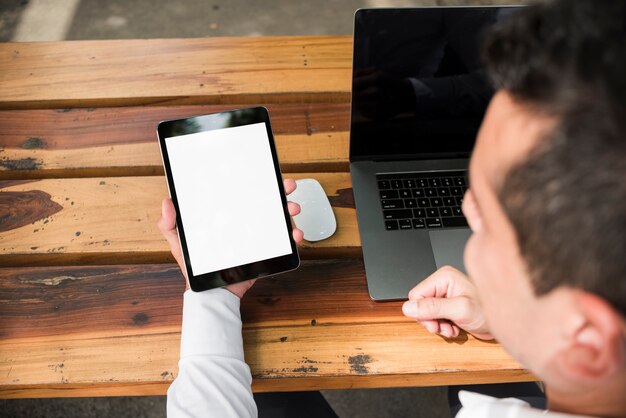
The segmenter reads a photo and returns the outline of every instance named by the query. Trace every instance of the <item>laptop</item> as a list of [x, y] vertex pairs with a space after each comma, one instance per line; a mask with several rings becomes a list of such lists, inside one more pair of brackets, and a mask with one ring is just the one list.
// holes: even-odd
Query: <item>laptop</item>
[[461, 210], [464, 193], [468, 188], [467, 171], [470, 154], [493, 91], [481, 67], [479, 45], [487, 29], [516, 11], [515, 7], [434, 7], [430, 8], [360, 9], [355, 14], [350, 141], [350, 167], [369, 294], [376, 301], [406, 299], [410, 289], [443, 265], [452, 265], [464, 271], [462, 251], [471, 233]]

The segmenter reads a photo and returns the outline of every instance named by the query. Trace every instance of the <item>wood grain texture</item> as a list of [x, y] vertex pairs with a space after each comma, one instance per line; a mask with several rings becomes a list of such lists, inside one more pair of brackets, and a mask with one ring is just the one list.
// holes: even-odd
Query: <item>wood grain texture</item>
[[[0, 179], [62, 177], [153, 175], [163, 175], [162, 162], [155, 131], [158, 123], [163, 120], [217, 112], [235, 107], [244, 107], [249, 105], [212, 105], [214, 106], [132, 107], [113, 108], [13, 110], [0, 112]], [[283, 104], [267, 105], [271, 115], [279, 160], [283, 172], [338, 171], [348, 171], [349, 103], [314, 103], [310, 104]]]
[[[148, 265], [0, 268], [0, 339], [18, 339], [76, 334], [83, 335], [96, 331], [101, 335], [124, 335], [139, 332], [150, 333], [154, 330], [177, 329], [182, 311], [182, 300], [178, 297], [184, 289], [181, 272], [175, 264]], [[367, 292], [364, 269], [361, 259], [332, 259], [326, 260], [303, 261], [299, 269], [276, 277], [260, 280], [247, 294], [242, 307], [242, 317], [247, 324], [262, 324], [266, 326], [301, 325], [315, 322], [359, 322], [366, 318], [374, 322], [383, 322], [397, 316], [401, 308], [401, 302], [377, 303], [370, 299]], [[87, 316], [91, 321], [82, 321]]]
[[[168, 195], [164, 177], [109, 177], [105, 178], [49, 179], [25, 183], [17, 183], [1, 189], [0, 194], [11, 192], [0, 215], [0, 255], [0, 265], [9, 266], [14, 265], [31, 266], [39, 264], [90, 264], [99, 263], [110, 264], [146, 262], [167, 262], [172, 260], [168, 247], [157, 228], [156, 223], [160, 216], [161, 200]], [[333, 202], [333, 196], [341, 196], [350, 193], [351, 185], [349, 173], [324, 173], [306, 174], [300, 173], [288, 176], [296, 179], [314, 177], [320, 181], [333, 204], [338, 227], [334, 236], [318, 243], [304, 242], [300, 247], [303, 258], [315, 258], [344, 255], [360, 256], [360, 242], [355, 210], [344, 198]], [[60, 205], [62, 209], [54, 214], [36, 219], [28, 218], [31, 222], [23, 226], [8, 230], [6, 225], [20, 225], [24, 222], [11, 216], [20, 214], [6, 208], [19, 201], [20, 197], [33, 192], [49, 194], [51, 203]]]
[[[252, 388], [253, 392], [275, 392], [353, 389], [431, 386], [445, 386], [451, 384], [459, 385], [533, 381], [538, 380], [524, 370], [517, 371], [511, 370], [494, 370], [484, 373], [455, 371], [451, 373], [418, 373], [392, 376], [382, 375], [352, 375], [325, 377], [318, 376], [286, 377], [279, 379], [253, 379]], [[75, 397], [128, 396], [144, 396], [165, 395], [171, 383], [170, 380], [151, 382], [120, 382], [116, 381], [79, 383], [60, 383], [29, 385], [22, 385], [16, 384], [0, 386], [0, 398], [30, 398]]]
[[[126, 388], [126, 394], [163, 394], [177, 372], [183, 284], [179, 270], [173, 265], [110, 266], [0, 269], [0, 393], [0, 397], [39, 396], [100, 396], [120, 394], [115, 388]], [[361, 260], [304, 261], [301, 271], [257, 282], [242, 302], [245, 354], [255, 379], [255, 390], [262, 391], [357, 387], [373, 387], [526, 380], [533, 379], [498, 344], [480, 341], [466, 335], [449, 340], [429, 334], [418, 324], [402, 316], [400, 302], [376, 303], [368, 299]]]
[[322, 101], [349, 101], [351, 70], [351, 36], [270, 37], [181, 39], [81, 41], [0, 44], [0, 90], [2, 94], [0, 109], [123, 106], [149, 104], [198, 104], [303, 102]]
[[[464, 341], [448, 341], [428, 333], [417, 323], [404, 321], [372, 324], [332, 324], [313, 326], [259, 327], [245, 327], [243, 332], [246, 362], [250, 365], [257, 390], [310, 390], [327, 387], [329, 381], [338, 377], [335, 387], [360, 387], [358, 377], [377, 377], [376, 386], [448, 384], [467, 382], [468, 373], [472, 374], [474, 381], [500, 381], [533, 380], [499, 345], [476, 340], [471, 337]], [[0, 343], [0, 348], [6, 360], [0, 363], [0, 396], [10, 396], [23, 385], [30, 389], [79, 384], [93, 385], [96, 390], [98, 385], [165, 382], [170, 383], [177, 375], [180, 333], [159, 333], [100, 338], [65, 339], [61, 337]], [[128, 394], [145, 394], [140, 387], [128, 389]], [[371, 387], [371, 382], [364, 378], [364, 387]], [[316, 384], [316, 378], [326, 378]], [[281, 381], [289, 378], [289, 384]], [[347, 381], [343, 377], [354, 377]], [[458, 372], [460, 380], [455, 379]]]

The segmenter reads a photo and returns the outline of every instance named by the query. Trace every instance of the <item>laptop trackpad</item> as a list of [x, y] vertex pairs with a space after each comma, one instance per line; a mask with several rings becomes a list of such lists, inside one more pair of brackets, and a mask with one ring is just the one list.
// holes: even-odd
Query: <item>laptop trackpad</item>
[[470, 228], [463, 228], [461, 229], [433, 230], [429, 230], [430, 239], [437, 268], [447, 265], [450, 265], [464, 272], [465, 270], [463, 260], [463, 256], [465, 245], [471, 234]]

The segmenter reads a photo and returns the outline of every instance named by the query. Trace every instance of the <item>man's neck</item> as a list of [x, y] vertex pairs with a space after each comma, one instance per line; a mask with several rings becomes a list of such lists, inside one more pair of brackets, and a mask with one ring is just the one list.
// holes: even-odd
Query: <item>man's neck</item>
[[621, 417], [626, 417], [626, 383], [620, 380], [611, 385], [602, 387], [595, 389], [582, 391], [578, 393], [564, 393], [553, 390], [548, 386], [546, 389], [546, 394], [548, 401], [548, 410], [555, 412], [559, 412], [577, 415], [581, 415], [606, 418]]

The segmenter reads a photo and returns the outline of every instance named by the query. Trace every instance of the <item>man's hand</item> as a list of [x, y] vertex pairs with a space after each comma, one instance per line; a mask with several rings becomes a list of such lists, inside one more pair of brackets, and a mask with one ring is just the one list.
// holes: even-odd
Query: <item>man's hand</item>
[[[158, 222], [159, 229], [169, 244], [171, 252], [186, 279], [187, 277], [184, 266], [182, 252], [176, 227], [176, 214], [174, 206], [170, 198], [165, 198], [162, 203], [162, 215]], [[250, 287], [254, 284], [255, 280], [250, 280], [233, 284], [224, 287], [229, 291], [241, 298]], [[294, 180], [290, 179], [285, 179], [284, 185], [287, 196], [296, 189], [296, 184]], [[288, 202], [288, 209], [291, 216], [297, 215], [300, 211], [300, 206], [293, 202]], [[303, 238], [303, 232], [295, 227], [293, 230], [293, 237], [296, 242], [300, 242]], [[190, 287], [187, 280], [187, 288]]]
[[411, 290], [408, 296], [409, 300], [403, 304], [403, 312], [406, 316], [418, 320], [429, 332], [439, 334], [447, 338], [459, 336], [460, 328], [481, 339], [490, 340], [494, 338], [489, 331], [477, 296], [476, 288], [466, 275], [453, 267], [445, 266], [438, 270]]

